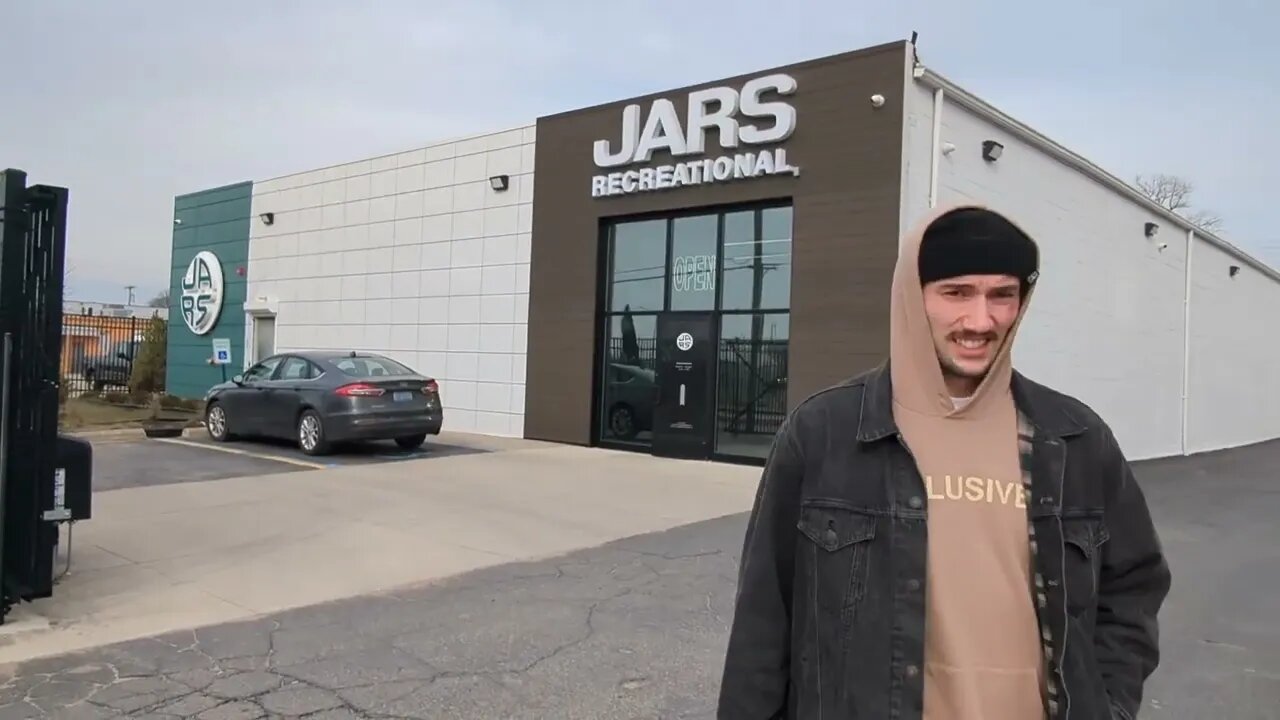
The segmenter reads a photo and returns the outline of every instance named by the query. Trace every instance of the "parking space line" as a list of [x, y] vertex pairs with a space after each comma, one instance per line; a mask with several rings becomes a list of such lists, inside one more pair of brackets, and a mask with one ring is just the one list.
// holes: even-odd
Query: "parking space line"
[[252, 452], [242, 449], [220, 446], [174, 438], [158, 438], [157, 441], [178, 445], [211, 450], [233, 454], [264, 460], [279, 462], [315, 469], [327, 469], [334, 466], [320, 463], [296, 459], [283, 456]]

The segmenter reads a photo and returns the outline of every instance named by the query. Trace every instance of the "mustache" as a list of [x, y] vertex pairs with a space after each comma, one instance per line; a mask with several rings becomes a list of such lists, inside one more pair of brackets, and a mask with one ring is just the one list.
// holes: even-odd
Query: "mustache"
[[962, 331], [949, 334], [948, 339], [953, 341], [974, 340], [984, 340], [994, 342], [998, 340], [998, 335], [994, 332], [989, 332], [983, 333]]

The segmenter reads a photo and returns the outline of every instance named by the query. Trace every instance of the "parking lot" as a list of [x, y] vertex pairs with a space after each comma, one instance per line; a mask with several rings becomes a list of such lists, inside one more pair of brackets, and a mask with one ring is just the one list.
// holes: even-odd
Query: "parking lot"
[[[518, 449], [431, 461], [284, 474], [276, 484], [250, 478], [103, 493], [102, 515], [87, 526], [83, 545], [94, 551], [43, 609], [50, 627], [0, 639], [0, 661], [29, 660], [0, 668], [0, 718], [197, 717], [712, 718], [733, 603], [742, 535], [759, 470], [523, 442]], [[1136, 464], [1135, 472], [1149, 500], [1176, 578], [1161, 620], [1162, 664], [1145, 689], [1141, 717], [1186, 720], [1217, 718], [1274, 720], [1280, 707], [1280, 636], [1273, 615], [1280, 584], [1275, 468], [1280, 466], [1280, 441], [1236, 450]]]
[[488, 448], [460, 438], [430, 438], [422, 447], [406, 452], [391, 442], [371, 442], [339, 447], [330, 455], [313, 457], [305, 454], [289, 443], [269, 440], [242, 440], [222, 444], [211, 440], [201, 427], [188, 431], [184, 437], [171, 439], [149, 439], [139, 433], [100, 437], [88, 436], [94, 451], [93, 489], [97, 492], [136, 487], [217, 480], [226, 478], [270, 475], [298, 471], [444, 457], [487, 452]]

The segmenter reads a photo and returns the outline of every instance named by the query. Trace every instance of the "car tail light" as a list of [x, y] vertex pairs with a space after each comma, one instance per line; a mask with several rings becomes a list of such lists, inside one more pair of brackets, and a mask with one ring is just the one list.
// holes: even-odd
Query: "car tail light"
[[424, 394], [438, 394], [438, 383], [434, 380], [428, 380], [424, 386], [422, 390]]
[[335, 391], [337, 395], [348, 397], [375, 397], [383, 395], [386, 391], [382, 388], [364, 383], [355, 383], [342, 386]]

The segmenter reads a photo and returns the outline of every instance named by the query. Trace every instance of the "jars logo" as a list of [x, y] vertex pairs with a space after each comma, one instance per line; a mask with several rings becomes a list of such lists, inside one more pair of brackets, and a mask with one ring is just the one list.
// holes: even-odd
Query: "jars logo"
[[182, 279], [180, 306], [185, 323], [195, 335], [204, 335], [211, 331], [216, 324], [222, 308], [224, 293], [224, 279], [220, 260], [211, 251], [201, 251], [191, 260]]

